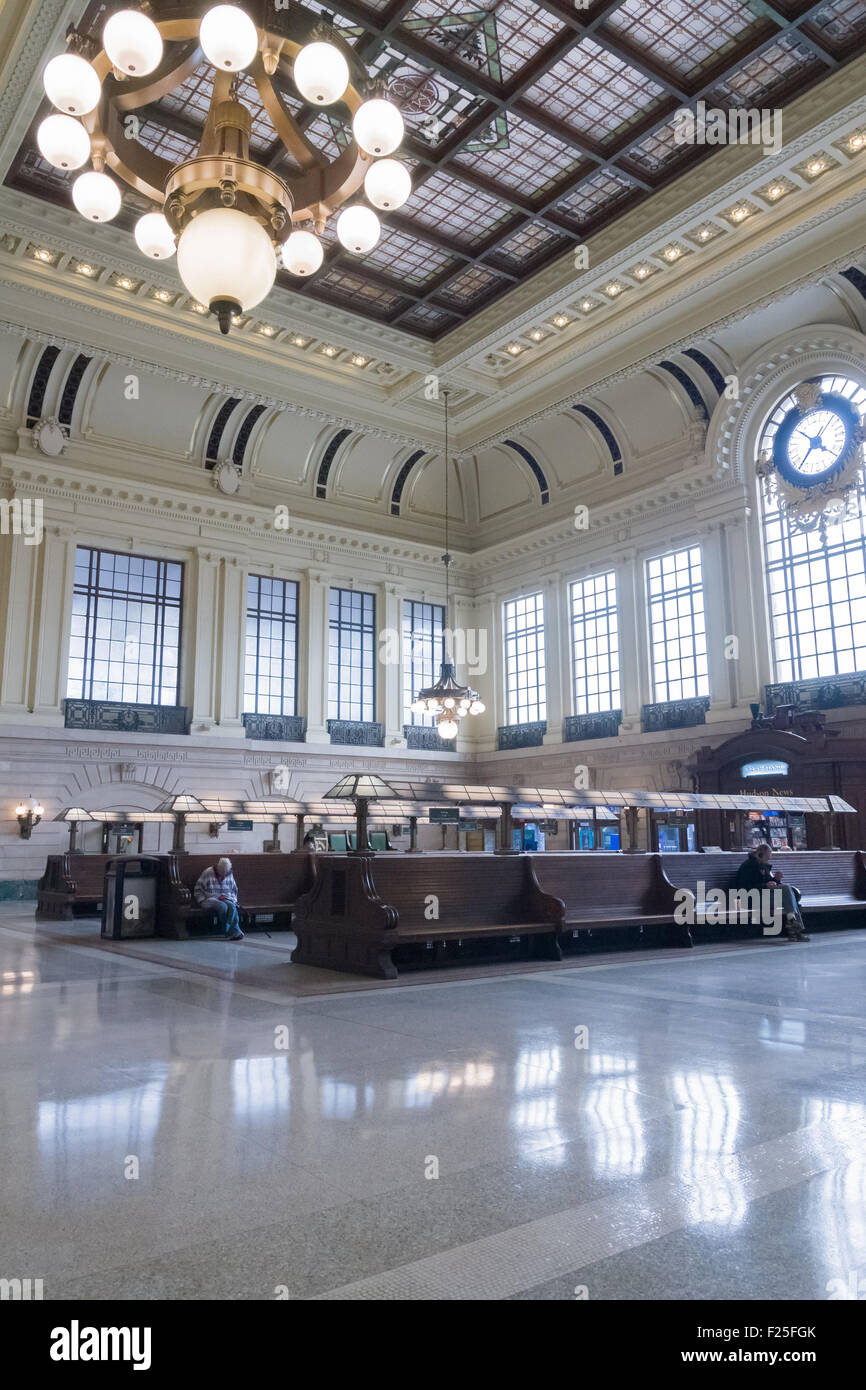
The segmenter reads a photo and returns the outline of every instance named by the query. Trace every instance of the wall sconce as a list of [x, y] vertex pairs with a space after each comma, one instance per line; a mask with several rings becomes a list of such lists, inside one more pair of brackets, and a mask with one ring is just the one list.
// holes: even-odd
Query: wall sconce
[[208, 829], [209, 837], [215, 839], [219, 837], [224, 822], [214, 821], [209, 823]]
[[27, 802], [23, 801], [18, 804], [15, 813], [18, 820], [20, 838], [29, 840], [34, 827], [39, 824], [44, 813], [44, 808], [32, 796]]

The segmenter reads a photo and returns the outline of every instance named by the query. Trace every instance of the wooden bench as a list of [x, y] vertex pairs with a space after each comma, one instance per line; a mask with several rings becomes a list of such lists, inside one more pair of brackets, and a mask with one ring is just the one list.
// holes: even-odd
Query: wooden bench
[[561, 959], [559, 936], [564, 908], [560, 899], [540, 889], [529, 856], [438, 854], [426, 856], [321, 856], [317, 883], [297, 904], [295, 928], [299, 941], [292, 962], [390, 979], [398, 977], [392, 953], [397, 948], [490, 939], [535, 938], [533, 944], [542, 959]]
[[[801, 892], [800, 908], [804, 917], [866, 911], [866, 868], [861, 851], [791, 851], [774, 853], [772, 866], [783, 874], [783, 881]], [[662, 861], [666, 878], [678, 888], [686, 888], [696, 895], [698, 882], [703, 882], [705, 890], [722, 888], [726, 892], [733, 887], [736, 873], [745, 856], [742, 852], [663, 854]], [[730, 911], [718, 910], [718, 925], [763, 925], [754, 921], [750, 913], [733, 907]]]
[[656, 927], [674, 930], [674, 941], [683, 946], [692, 946], [689, 930], [674, 921], [675, 891], [664, 875], [659, 854], [556, 852], [532, 855], [536, 878], [543, 889], [563, 900], [565, 906], [564, 927], [566, 933], [586, 932], [590, 934], [625, 927]]
[[[233, 874], [238, 885], [240, 911], [246, 915], [247, 923], [255, 925], [258, 917], [271, 917], [274, 928], [289, 929], [297, 899], [312, 886], [317, 864], [316, 856], [306, 851], [295, 851], [290, 853], [265, 853], [237, 854], [232, 857]], [[158, 885], [157, 935], [182, 939], [189, 937], [191, 927], [208, 927], [208, 914], [194, 899], [195, 884], [204, 869], [215, 864], [220, 854], [208, 855], [172, 852], [162, 860]]]
[[103, 898], [105, 865], [112, 855], [100, 853], [68, 852], [48, 856], [45, 870], [37, 885], [37, 897], [36, 918], [70, 920], [76, 915], [98, 916]]

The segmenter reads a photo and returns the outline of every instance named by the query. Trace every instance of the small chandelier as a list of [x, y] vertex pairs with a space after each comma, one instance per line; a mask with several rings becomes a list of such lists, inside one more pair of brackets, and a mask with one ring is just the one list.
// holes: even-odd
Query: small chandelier
[[[438, 678], [435, 684], [420, 691], [410, 708], [414, 714], [435, 716], [438, 735], [445, 740], [456, 739], [459, 727], [458, 721], [468, 715], [480, 715], [486, 708], [475, 689], [458, 684], [454, 662], [445, 659], [441, 664]], [[449, 568], [453, 559], [448, 550], [449, 520], [448, 501], [449, 449], [448, 418], [448, 390], [442, 392], [445, 412], [445, 551], [441, 558], [445, 569], [445, 616], [447, 625], [449, 608]], [[446, 657], [449, 655], [446, 643]]]
[[[201, 16], [197, 4], [179, 4], [167, 19], [152, 18], [147, 5], [117, 11], [104, 23], [102, 45], [70, 28], [67, 53], [53, 56], [42, 73], [45, 92], [56, 110], [39, 125], [36, 141], [45, 160], [69, 171], [93, 164], [72, 183], [72, 203], [88, 221], [108, 222], [120, 212], [122, 195], [106, 166], [157, 206], [138, 220], [134, 236], [141, 252], [157, 261], [177, 254], [179, 275], [189, 293], [216, 316], [222, 333], [228, 334], [232, 318], [260, 303], [272, 289], [279, 264], [293, 276], [311, 276], [323, 263], [322, 233], [329, 216], [363, 186], [370, 206], [355, 203], [340, 214], [335, 227], [340, 244], [351, 254], [365, 255], [377, 242], [381, 228], [374, 208], [391, 211], [402, 206], [412, 191], [407, 168], [391, 157], [404, 135], [402, 115], [331, 24], [297, 9], [287, 23], [292, 36], [260, 27], [237, 5], [217, 4]], [[135, 138], [135, 113], [180, 85], [200, 61], [199, 48], [214, 69], [212, 98], [197, 153], [177, 164], [160, 157]], [[284, 102], [272, 79], [276, 73], [293, 84], [304, 103], [319, 108], [341, 101], [351, 113], [353, 139], [331, 163], [312, 142]], [[250, 155], [251, 115], [240, 96], [244, 71], [257, 89], [260, 101], [299, 173], [284, 178]]]

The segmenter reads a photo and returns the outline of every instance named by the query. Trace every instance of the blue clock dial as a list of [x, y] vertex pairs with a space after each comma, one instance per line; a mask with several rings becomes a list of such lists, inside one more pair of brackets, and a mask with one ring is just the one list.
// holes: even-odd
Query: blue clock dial
[[825, 393], [811, 408], [802, 413], [797, 407], [789, 411], [777, 430], [773, 445], [774, 464], [781, 476], [794, 486], [805, 489], [830, 480], [840, 468], [844, 467], [858, 428], [858, 416], [850, 402], [840, 395]]

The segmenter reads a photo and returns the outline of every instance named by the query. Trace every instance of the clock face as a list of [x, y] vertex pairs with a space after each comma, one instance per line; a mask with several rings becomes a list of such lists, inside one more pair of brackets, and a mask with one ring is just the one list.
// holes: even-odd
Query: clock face
[[845, 461], [858, 434], [859, 417], [851, 402], [842, 396], [826, 393], [804, 412], [795, 407], [789, 411], [777, 430], [773, 446], [774, 463], [782, 477], [797, 488], [806, 489], [827, 481], [846, 465]]
[[845, 422], [834, 410], [821, 406], [810, 411], [802, 417], [790, 435], [787, 446], [787, 457], [792, 470], [810, 478], [831, 468], [837, 463], [845, 449], [848, 433]]

